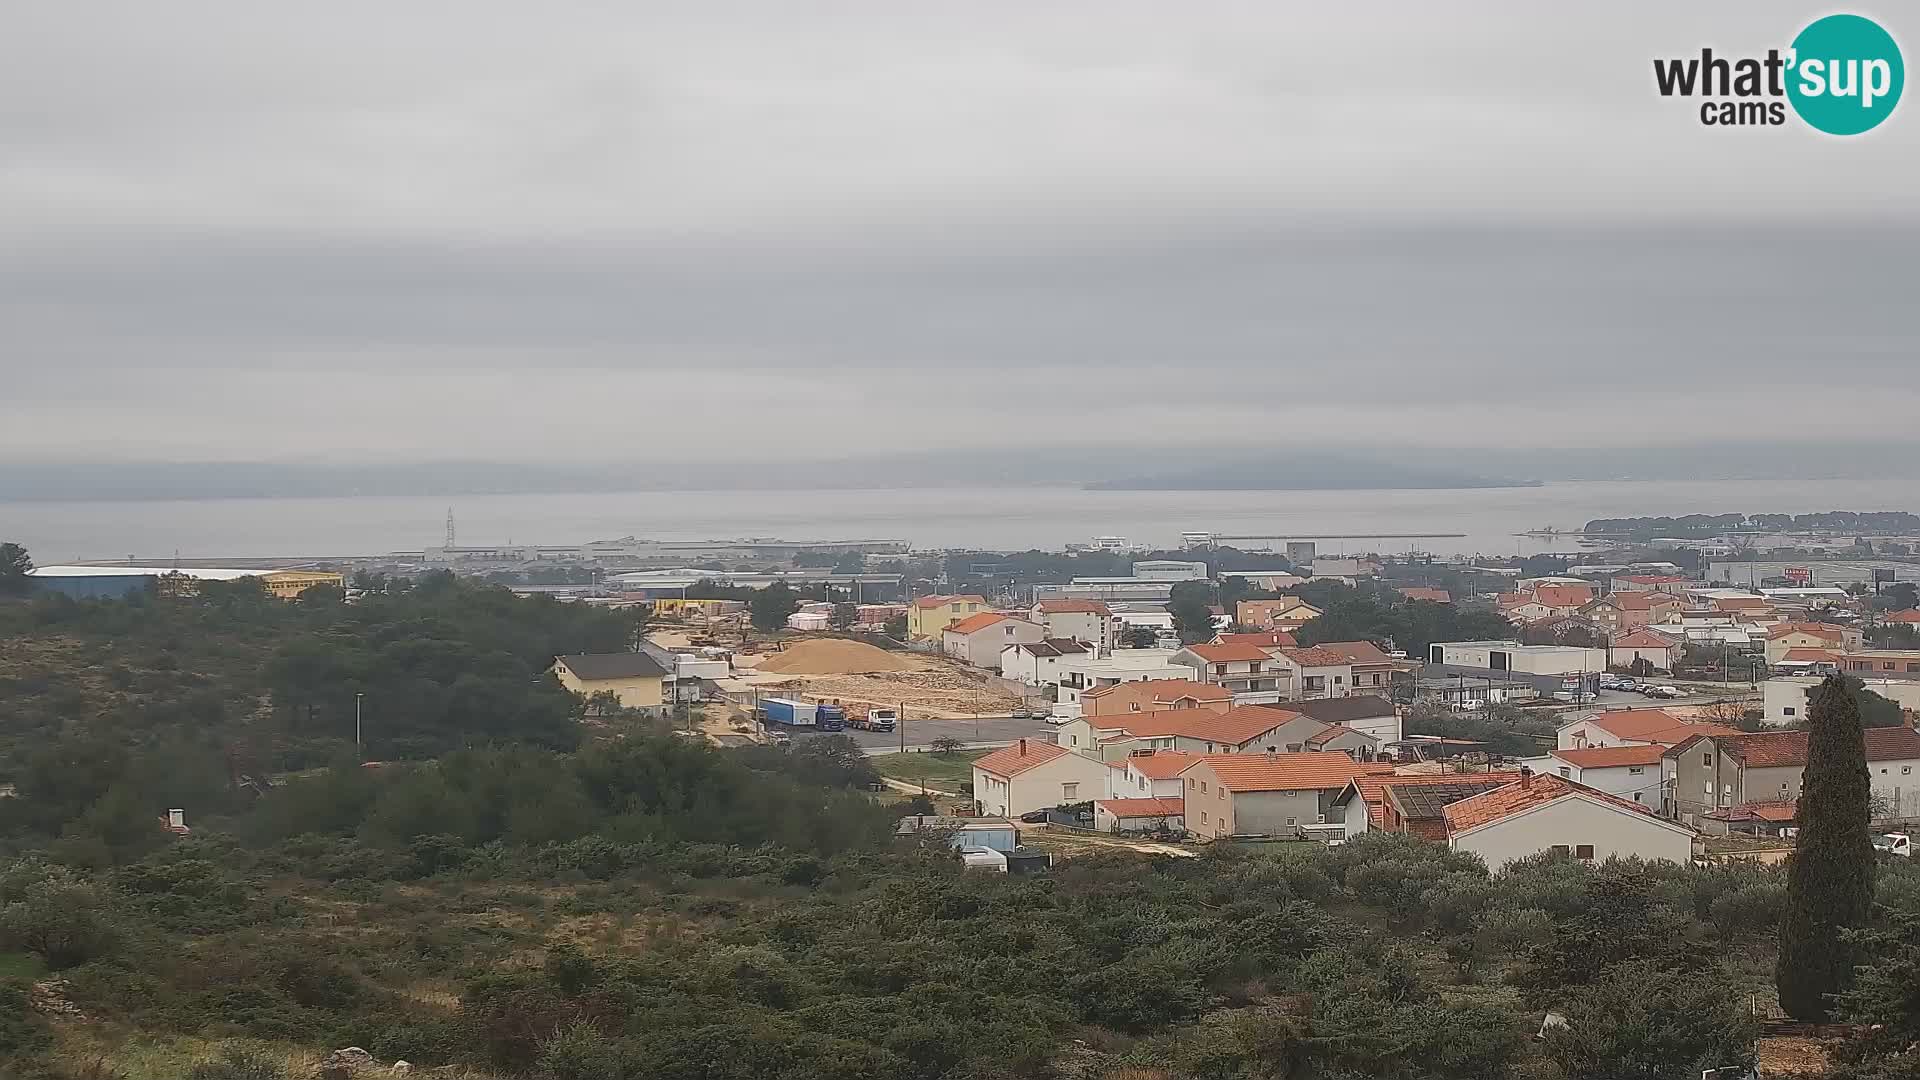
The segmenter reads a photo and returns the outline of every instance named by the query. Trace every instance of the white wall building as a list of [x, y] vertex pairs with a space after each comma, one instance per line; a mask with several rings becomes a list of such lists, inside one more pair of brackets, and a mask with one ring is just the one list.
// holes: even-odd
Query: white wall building
[[1540, 675], [1564, 675], [1604, 672], [1608, 665], [1608, 649], [1550, 645], [1526, 645], [1516, 641], [1435, 642], [1430, 646], [1429, 659], [1432, 663], [1462, 667]]
[[1051, 686], [1059, 684], [1061, 661], [1088, 656], [1090, 649], [1078, 642], [1068, 639], [1047, 639], [1041, 641], [1007, 645], [1001, 652], [999, 669], [1002, 677], [1031, 686]]
[[1669, 861], [1685, 865], [1692, 859], [1694, 832], [1636, 805], [1554, 775], [1534, 775], [1444, 807], [1449, 847], [1481, 856], [1489, 868], [1496, 871], [1513, 861], [1547, 851], [1561, 851], [1583, 861], [1599, 862], [1611, 857]]
[[974, 797], [980, 802], [984, 815], [1016, 816], [1033, 810], [1107, 797], [1111, 767], [1105, 763], [1052, 744], [1024, 738], [978, 759], [973, 766]]
[[1661, 806], [1662, 764], [1665, 745], [1644, 745], [1556, 750], [1545, 756], [1524, 760], [1520, 763], [1539, 775], [1555, 775], [1655, 810]]
[[[1812, 692], [1821, 684], [1822, 678], [1807, 676], [1777, 676], [1762, 683], [1764, 720], [1768, 724], [1778, 726], [1794, 724], [1804, 720]], [[1886, 679], [1865, 679], [1865, 688], [1900, 705], [1905, 710], [1920, 711], [1920, 680]]]

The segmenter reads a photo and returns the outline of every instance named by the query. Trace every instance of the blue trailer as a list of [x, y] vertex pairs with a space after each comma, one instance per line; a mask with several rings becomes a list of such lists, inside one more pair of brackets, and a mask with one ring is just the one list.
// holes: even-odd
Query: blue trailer
[[781, 698], [763, 698], [760, 703], [759, 711], [762, 722], [788, 727], [811, 728], [816, 727], [818, 707], [811, 703]]

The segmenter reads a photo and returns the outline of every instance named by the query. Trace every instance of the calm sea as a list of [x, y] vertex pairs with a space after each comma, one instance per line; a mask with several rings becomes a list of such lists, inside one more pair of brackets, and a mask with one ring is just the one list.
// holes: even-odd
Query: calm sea
[[440, 497], [354, 497], [85, 502], [0, 502], [0, 539], [24, 543], [41, 564], [77, 559], [186, 557], [190, 558], [373, 555], [440, 544], [448, 510], [454, 510], [461, 544], [522, 543], [568, 544], [629, 535], [661, 539], [776, 537], [791, 539], [893, 538], [921, 547], [1056, 548], [1106, 534], [1153, 546], [1176, 546], [1182, 531], [1267, 535], [1421, 533], [1464, 533], [1448, 539], [1322, 541], [1320, 551], [1428, 551], [1447, 554], [1510, 554], [1572, 549], [1572, 541], [1515, 536], [1543, 526], [1576, 528], [1591, 518], [1689, 513], [1920, 510], [1920, 477], [1896, 480], [1652, 482], [1628, 481], [1554, 483], [1536, 488], [1301, 492], [1099, 492], [1065, 488], [658, 492]]

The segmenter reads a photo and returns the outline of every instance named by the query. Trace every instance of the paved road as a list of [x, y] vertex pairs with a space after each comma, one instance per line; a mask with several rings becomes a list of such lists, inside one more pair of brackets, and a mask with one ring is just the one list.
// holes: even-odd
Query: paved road
[[[885, 753], [899, 750], [903, 740], [908, 748], [925, 748], [937, 739], [953, 737], [969, 747], [1005, 745], [1023, 737], [1052, 741], [1053, 729], [1041, 720], [1004, 717], [982, 717], [977, 721], [970, 719], [908, 719], [903, 728], [890, 733], [849, 730], [842, 732], [858, 743], [869, 753]], [[808, 738], [814, 735], [796, 733], [795, 738]]]

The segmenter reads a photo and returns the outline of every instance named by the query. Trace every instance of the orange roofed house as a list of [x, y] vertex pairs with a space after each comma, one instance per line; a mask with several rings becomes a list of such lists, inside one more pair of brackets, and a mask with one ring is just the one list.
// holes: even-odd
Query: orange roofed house
[[1558, 851], [1587, 862], [1615, 857], [1665, 861], [1686, 865], [1692, 858], [1694, 831], [1658, 816], [1648, 808], [1558, 776], [1527, 774], [1500, 787], [1447, 804], [1442, 811], [1446, 842], [1453, 850], [1477, 854], [1494, 871], [1514, 861], [1546, 851]]
[[1205, 755], [1183, 772], [1186, 830], [1206, 837], [1287, 835], [1301, 826], [1323, 825], [1333, 820], [1333, 800], [1358, 776], [1391, 773], [1391, 765], [1359, 764], [1341, 754], [1301, 753], [1278, 754]]
[[1715, 723], [1686, 721], [1660, 709], [1627, 709], [1603, 712], [1562, 725], [1557, 731], [1556, 748], [1561, 749], [1647, 745], [1673, 746], [1697, 735], [1741, 734], [1738, 729]]
[[1346, 839], [1371, 831], [1407, 834], [1440, 841], [1446, 837], [1441, 811], [1447, 803], [1498, 787], [1521, 776], [1518, 770], [1494, 772], [1406, 775], [1385, 774], [1357, 776], [1333, 801], [1333, 818], [1344, 822]]
[[1860, 648], [1863, 643], [1863, 633], [1860, 629], [1833, 624], [1794, 622], [1777, 624], [1767, 630], [1765, 653], [1769, 665], [1778, 665], [1785, 661], [1793, 649], [1811, 649], [1837, 653]]
[[1157, 679], [1120, 683], [1081, 692], [1080, 699], [1085, 716], [1109, 716], [1129, 713], [1166, 711], [1176, 709], [1206, 709], [1223, 713], [1233, 706], [1231, 693], [1221, 687], [1184, 679]]
[[[1315, 749], [1308, 741], [1332, 726], [1288, 710], [1264, 706], [1238, 706], [1221, 713], [1207, 709], [1178, 710], [1081, 717], [1058, 728], [1061, 745], [1111, 761], [1121, 761], [1139, 750], [1175, 750], [1199, 754], [1258, 753], [1266, 750], [1304, 752]], [[1354, 756], [1370, 756], [1378, 741], [1355, 732], [1349, 739], [1365, 740], [1354, 744], [1364, 748]], [[1327, 751], [1345, 749], [1349, 741]]]
[[943, 653], [972, 666], [999, 670], [1002, 651], [1009, 646], [1042, 642], [1046, 636], [1045, 628], [1026, 620], [994, 612], [982, 612], [948, 626], [941, 634]]
[[917, 597], [908, 607], [908, 638], [913, 639], [940, 641], [943, 632], [948, 625], [973, 615], [990, 610], [990, 606], [985, 597], [977, 594], [935, 595]]
[[1111, 770], [1108, 764], [1052, 744], [1024, 738], [1011, 745], [999, 748], [973, 762], [973, 793], [985, 815], [1015, 816], [1037, 809], [1107, 797]]
[[1105, 655], [1118, 646], [1123, 624], [1104, 603], [1096, 600], [1070, 599], [1036, 601], [1029, 613], [1029, 620], [1045, 627], [1049, 639], [1073, 639], [1088, 645], [1099, 655]]

